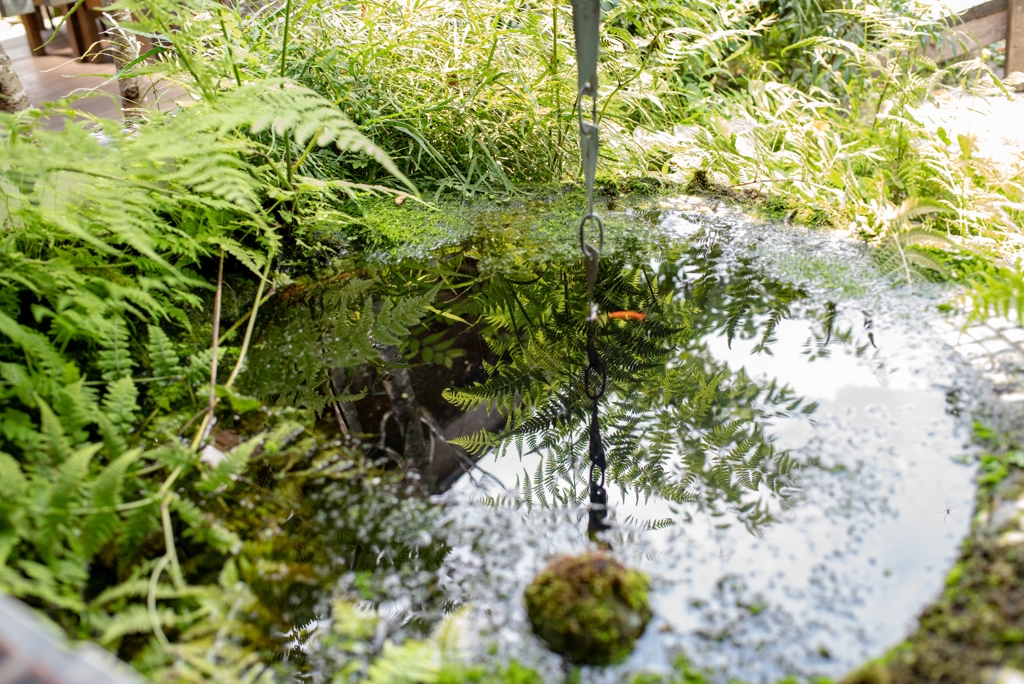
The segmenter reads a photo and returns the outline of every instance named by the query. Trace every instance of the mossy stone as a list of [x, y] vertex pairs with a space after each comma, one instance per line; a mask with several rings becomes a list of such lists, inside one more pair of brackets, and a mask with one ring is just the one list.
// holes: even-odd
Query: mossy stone
[[628, 568], [604, 553], [597, 552], [574, 556], [556, 558], [528, 587], [524, 596], [528, 618], [535, 634], [546, 643], [552, 651], [566, 657], [574, 664], [603, 666], [621, 662], [632, 652], [636, 640], [641, 636], [652, 616], [648, 601], [648, 579], [644, 574]]

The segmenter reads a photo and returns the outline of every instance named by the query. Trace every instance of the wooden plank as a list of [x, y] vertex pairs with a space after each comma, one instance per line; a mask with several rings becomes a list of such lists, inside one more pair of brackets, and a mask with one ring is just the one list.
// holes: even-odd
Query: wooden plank
[[985, 0], [987, 1], [975, 4], [958, 13], [960, 20], [964, 24], [993, 15], [1008, 9], [1009, 0]]
[[71, 24], [79, 37], [83, 46], [82, 56], [89, 61], [102, 61], [105, 57], [98, 54], [103, 48], [97, 22], [99, 17], [98, 13], [90, 9], [84, 3], [73, 12], [70, 18]]
[[1024, 0], [1009, 0], [1007, 28], [1006, 33], [1006, 46], [1004, 74], [1008, 75], [1015, 72], [1024, 72]]
[[939, 62], [946, 61], [954, 57], [977, 54], [981, 49], [1006, 37], [1007, 33], [1008, 10], [1004, 9], [994, 14], [980, 17], [952, 28], [945, 32], [938, 48], [930, 43], [925, 54], [929, 57]]
[[42, 29], [42, 23], [37, 13], [20, 15], [20, 19], [25, 31], [25, 36], [31, 52], [34, 56], [40, 56], [46, 54], [41, 33]]
[[81, 59], [90, 44], [86, 42], [86, 37], [82, 35], [81, 31], [76, 20], [77, 11], [69, 16], [67, 13], [68, 7], [61, 6], [59, 10], [63, 16], [62, 23], [67, 32], [68, 37], [74, 56]]
[[[106, 118], [119, 119], [121, 115], [117, 93], [117, 82], [109, 79], [115, 73], [113, 64], [84, 63], [74, 59], [66, 32], [61, 30], [47, 46], [47, 55], [32, 56], [25, 39], [19, 35], [4, 39], [3, 44], [34, 105], [57, 100], [73, 93], [98, 88], [96, 94], [77, 100], [72, 107], [77, 110]], [[45, 119], [44, 126], [48, 128], [62, 128], [64, 124], [62, 117], [56, 116]], [[45, 37], [50, 31], [44, 31]]]

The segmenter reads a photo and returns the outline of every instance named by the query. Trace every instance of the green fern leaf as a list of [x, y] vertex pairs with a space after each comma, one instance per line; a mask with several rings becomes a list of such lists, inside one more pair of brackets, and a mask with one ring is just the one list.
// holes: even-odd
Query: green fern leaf
[[[147, 634], [153, 632], [153, 624], [150, 613], [145, 605], [131, 604], [117, 613], [113, 619], [106, 627], [103, 633], [98, 640], [101, 644], [110, 645], [122, 637], [132, 634]], [[157, 622], [165, 631], [182, 625], [181, 617], [168, 607], [157, 611]]]
[[129, 433], [139, 407], [137, 403], [138, 391], [134, 382], [130, 376], [124, 376], [109, 384], [106, 394], [103, 399], [103, 406], [104, 412], [116, 429], [125, 435]]
[[149, 338], [147, 349], [152, 370], [156, 377], [173, 377], [181, 374], [180, 360], [169, 337], [159, 326], [151, 324], [148, 326]]
[[118, 457], [127, 450], [127, 443], [124, 435], [120, 429], [113, 423], [106, 413], [100, 411], [96, 411], [94, 417], [101, 436], [103, 440], [108, 458], [112, 460]]
[[84, 379], [61, 388], [54, 398], [54, 408], [71, 443], [75, 446], [86, 441], [89, 437], [89, 432], [84, 429], [93, 423], [96, 410], [96, 394], [93, 389], [85, 385]]
[[121, 564], [130, 564], [136, 557], [147, 541], [158, 533], [162, 529], [158, 506], [146, 506], [128, 510], [124, 513], [123, 518], [124, 523], [117, 535], [116, 542], [117, 551]]
[[44, 335], [24, 327], [2, 312], [0, 312], [0, 333], [8, 338], [15, 344], [22, 348], [26, 355], [33, 359], [52, 381], [62, 380], [65, 376], [67, 363]]
[[0, 568], [6, 564], [10, 553], [16, 545], [29, 531], [24, 524], [27, 513], [24, 497], [27, 487], [27, 481], [17, 461], [7, 453], [0, 451]]
[[221, 461], [209, 471], [208, 476], [196, 485], [200, 490], [212, 492], [228, 485], [238, 474], [242, 473], [247, 466], [250, 458], [263, 441], [266, 435], [258, 435], [237, 446], [225, 455]]
[[136, 364], [131, 358], [128, 347], [128, 329], [122, 318], [114, 317], [107, 321], [101, 340], [102, 348], [98, 355], [97, 366], [101, 371], [103, 379], [111, 382], [129, 376]]
[[142, 455], [142, 449], [133, 449], [121, 455], [106, 467], [94, 483], [92, 507], [96, 510], [87, 516], [82, 526], [82, 550], [84, 555], [91, 556], [115, 536], [121, 520], [114, 508], [121, 503], [121, 492], [128, 467]]
[[63, 462], [71, 456], [72, 448], [60, 421], [46, 402], [37, 395], [36, 402], [39, 407], [41, 418], [41, 430], [42, 444], [53, 460], [58, 463]]

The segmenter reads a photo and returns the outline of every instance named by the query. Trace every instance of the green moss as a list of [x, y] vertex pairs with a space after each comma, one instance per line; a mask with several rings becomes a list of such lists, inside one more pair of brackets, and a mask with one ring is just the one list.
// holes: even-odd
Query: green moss
[[865, 274], [862, 269], [846, 261], [826, 257], [814, 252], [780, 251], [767, 255], [771, 265], [771, 272], [780, 276], [788, 281], [825, 289], [835, 292], [841, 292], [843, 296], [852, 297], [862, 296], [866, 291], [864, 284]]
[[[679, 656], [675, 661], [674, 670], [671, 674], [652, 673], [636, 673], [628, 680], [628, 684], [708, 684], [717, 679], [712, 675], [702, 671], [692, 666], [685, 656]], [[773, 684], [833, 684], [832, 680], [824, 677], [798, 678], [791, 675]], [[856, 684], [876, 684], [874, 680], [856, 680]], [[744, 684], [746, 683], [736, 680], [730, 680], [728, 684]]]
[[924, 254], [945, 268], [949, 278], [957, 279], [979, 274], [998, 275], [998, 270], [992, 261], [999, 256], [995, 254], [986, 254], [950, 246], [939, 247], [927, 245], [915, 245], [914, 249]]
[[833, 227], [833, 221], [831, 215], [823, 209], [817, 208], [808, 210], [806, 221], [809, 225], [818, 228], [826, 228]]
[[995, 485], [1002, 481], [1007, 475], [1011, 466], [1015, 466], [1019, 468], [1024, 468], [1024, 451], [1018, 450], [1013, 450], [1002, 453], [983, 453], [979, 458], [979, 471], [977, 481], [979, 485], [983, 487]]
[[438, 675], [436, 684], [544, 684], [538, 672], [513, 661], [494, 672], [481, 667], [467, 668], [452, 666], [445, 666]]
[[955, 587], [959, 582], [963, 575], [963, 571], [964, 567], [961, 563], [957, 563], [947, 576], [945, 583], [947, 587]]
[[773, 195], [768, 195], [764, 200], [760, 208], [766, 218], [780, 220], [784, 219], [797, 208], [788, 200], [784, 197]]
[[686, 192], [692, 194], [700, 194], [709, 192], [714, 189], [714, 184], [705, 169], [696, 169], [686, 186]]
[[525, 599], [528, 617], [535, 633], [555, 652], [567, 657], [572, 663], [603, 666], [623, 661], [632, 650], [635, 642], [643, 632], [652, 615], [648, 603], [648, 579], [641, 573], [628, 569], [604, 553], [589, 553], [578, 556], [557, 558], [527, 589]]
[[879, 662], [870, 662], [850, 673], [840, 681], [840, 684], [891, 684], [892, 677], [886, 665]]
[[[537, 188], [500, 201], [479, 200], [469, 201], [441, 199], [427, 206], [409, 199], [397, 206], [390, 198], [369, 198], [347, 204], [346, 211], [352, 218], [346, 223], [325, 224], [317, 236], [318, 240], [346, 243], [370, 262], [392, 262], [409, 257], [418, 258], [455, 248], [480, 261], [482, 270], [508, 271], [525, 262], [571, 261], [579, 257], [578, 224], [586, 206], [586, 197], [581, 187], [569, 186], [565, 188]], [[598, 210], [605, 224], [605, 249], [602, 256], [646, 254], [666, 248], [671, 241], [661, 230], [653, 230], [662, 212], [638, 212], [629, 210], [655, 189], [644, 179], [620, 179], [618, 184], [600, 188]]]
[[599, 173], [595, 181], [596, 188], [602, 195], [622, 198], [628, 196], [650, 196], [672, 188], [670, 184], [663, 179], [649, 176], [640, 176], [605, 173]]

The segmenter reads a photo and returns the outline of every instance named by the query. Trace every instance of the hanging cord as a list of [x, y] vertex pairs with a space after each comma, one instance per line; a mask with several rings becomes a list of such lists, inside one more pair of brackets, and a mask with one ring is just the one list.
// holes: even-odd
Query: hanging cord
[[[600, 255], [604, 244], [604, 222], [594, 211], [594, 185], [599, 148], [597, 112], [597, 67], [600, 15], [600, 0], [572, 0], [572, 6], [578, 68], [578, 96], [576, 102], [580, 137], [581, 163], [586, 184], [587, 212], [579, 222], [579, 240], [584, 259], [588, 291], [587, 326], [587, 364], [583, 377], [585, 393], [591, 402], [591, 415], [589, 432], [590, 482], [590, 505], [588, 531], [591, 535], [609, 529], [607, 522], [606, 458], [599, 427], [599, 404], [607, 386], [607, 370], [597, 350], [596, 341], [598, 314], [595, 292]], [[598, 231], [596, 246], [586, 240], [586, 230], [589, 224]], [[584, 97], [591, 100], [591, 121], [584, 121]]]

